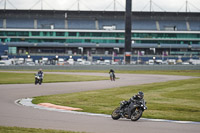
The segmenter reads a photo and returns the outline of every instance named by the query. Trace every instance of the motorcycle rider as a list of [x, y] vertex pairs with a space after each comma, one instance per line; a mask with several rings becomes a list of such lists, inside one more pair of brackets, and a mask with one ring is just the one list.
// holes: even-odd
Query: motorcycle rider
[[141, 91], [140, 90], [137, 94], [130, 98], [129, 102], [136, 100], [137, 101], [142, 100], [144, 96], [144, 93]]
[[112, 117], [112, 119], [117, 120], [120, 118], [125, 118], [133, 120], [131, 121], [136, 121], [140, 119], [141, 118], [144, 111], [145, 110], [147, 109], [146, 103], [144, 99], [143, 100], [144, 96], [144, 93], [141, 91], [140, 91], [135, 95], [133, 96], [127, 101], [124, 100], [120, 102], [120, 107], [118, 107], [113, 111], [111, 115]]
[[125, 107], [123, 106], [128, 105], [132, 102], [136, 101], [136, 103], [141, 100], [143, 99], [144, 95], [145, 94], [141, 91], [139, 91], [136, 95], [132, 96], [128, 101], [124, 101], [124, 103], [122, 107]]
[[40, 68], [38, 72], [38, 75], [41, 79], [41, 83], [42, 83], [44, 75], [42, 69]]
[[[134, 102], [139, 103], [142, 99], [143, 101], [144, 93], [141, 91], [140, 91], [135, 95], [133, 96], [126, 102], [128, 105], [132, 103], [130, 102]], [[129, 110], [129, 109], [128, 108], [128, 110]]]
[[111, 70], [109, 71], [111, 82], [112, 80], [115, 81], [115, 73], [113, 69], [109, 69]]

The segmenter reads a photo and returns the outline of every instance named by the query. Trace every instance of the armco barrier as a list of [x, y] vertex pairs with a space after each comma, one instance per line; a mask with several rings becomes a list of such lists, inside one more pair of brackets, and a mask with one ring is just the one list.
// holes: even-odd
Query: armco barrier
[[15, 70], [37, 70], [41, 68], [44, 70], [108, 70], [112, 68], [112, 69], [117, 70], [200, 70], [200, 65], [74, 65], [60, 66], [48, 65], [46, 66], [0, 66], [0, 69]]

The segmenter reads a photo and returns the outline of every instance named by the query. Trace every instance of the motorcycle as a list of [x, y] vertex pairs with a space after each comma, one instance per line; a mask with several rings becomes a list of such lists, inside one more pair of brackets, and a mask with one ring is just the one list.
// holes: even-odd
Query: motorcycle
[[110, 75], [110, 79], [111, 81], [115, 81], [115, 74], [111, 72]]
[[42, 77], [41, 77], [37, 74], [35, 74], [35, 85], [39, 84], [40, 86], [42, 83]]
[[147, 109], [146, 103], [144, 99], [140, 100], [141, 101], [131, 99], [130, 102], [124, 100], [120, 102], [120, 107], [118, 107], [113, 111], [111, 115], [112, 117], [112, 119], [117, 120], [120, 118], [132, 119], [130, 120], [135, 121], [136, 121], [140, 119], [142, 117], [143, 111]]

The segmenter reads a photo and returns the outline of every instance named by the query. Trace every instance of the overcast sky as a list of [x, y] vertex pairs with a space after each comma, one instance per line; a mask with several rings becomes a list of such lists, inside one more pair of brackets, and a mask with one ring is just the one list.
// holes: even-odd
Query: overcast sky
[[[6, 5], [6, 10], [7, 9], [33, 9], [31, 10], [37, 9], [50, 10], [48, 9], [57, 10], [78, 10], [79, 7], [79, 10], [99, 10], [114, 11], [112, 10], [120, 11], [124, 11], [125, 9], [125, 1], [127, 0], [4, 0], [0, 0], [0, 9], [4, 9]], [[185, 12], [186, 10], [186, 1], [187, 1], [188, 4], [187, 9], [188, 12], [200, 12], [200, 0], [137, 0], [132, 0], [132, 10], [135, 11], [150, 11], [150, 1], [152, 1], [151, 11], [161, 11], [180, 12]], [[5, 5], [5, 1], [6, 1], [6, 4]]]

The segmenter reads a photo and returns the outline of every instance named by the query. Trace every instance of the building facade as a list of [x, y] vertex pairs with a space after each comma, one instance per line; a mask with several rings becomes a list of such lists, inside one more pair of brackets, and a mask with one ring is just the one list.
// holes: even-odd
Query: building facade
[[[41, 57], [44, 56], [53, 56], [57, 55], [64, 56], [91, 56], [104, 58], [105, 57], [119, 57], [123, 58], [124, 50], [125, 18], [125, 12], [97, 11], [64, 11], [30, 10], [0, 10], [0, 39], [1, 55], [6, 54], [10, 56], [24, 56], [28, 55]], [[200, 13], [186, 13], [164, 12], [132, 12], [132, 44], [131, 49], [132, 53], [132, 57], [140, 55], [140, 57], [144, 56], [171, 56], [176, 57], [181, 56], [190, 58], [194, 56], [199, 58], [200, 54]]]

